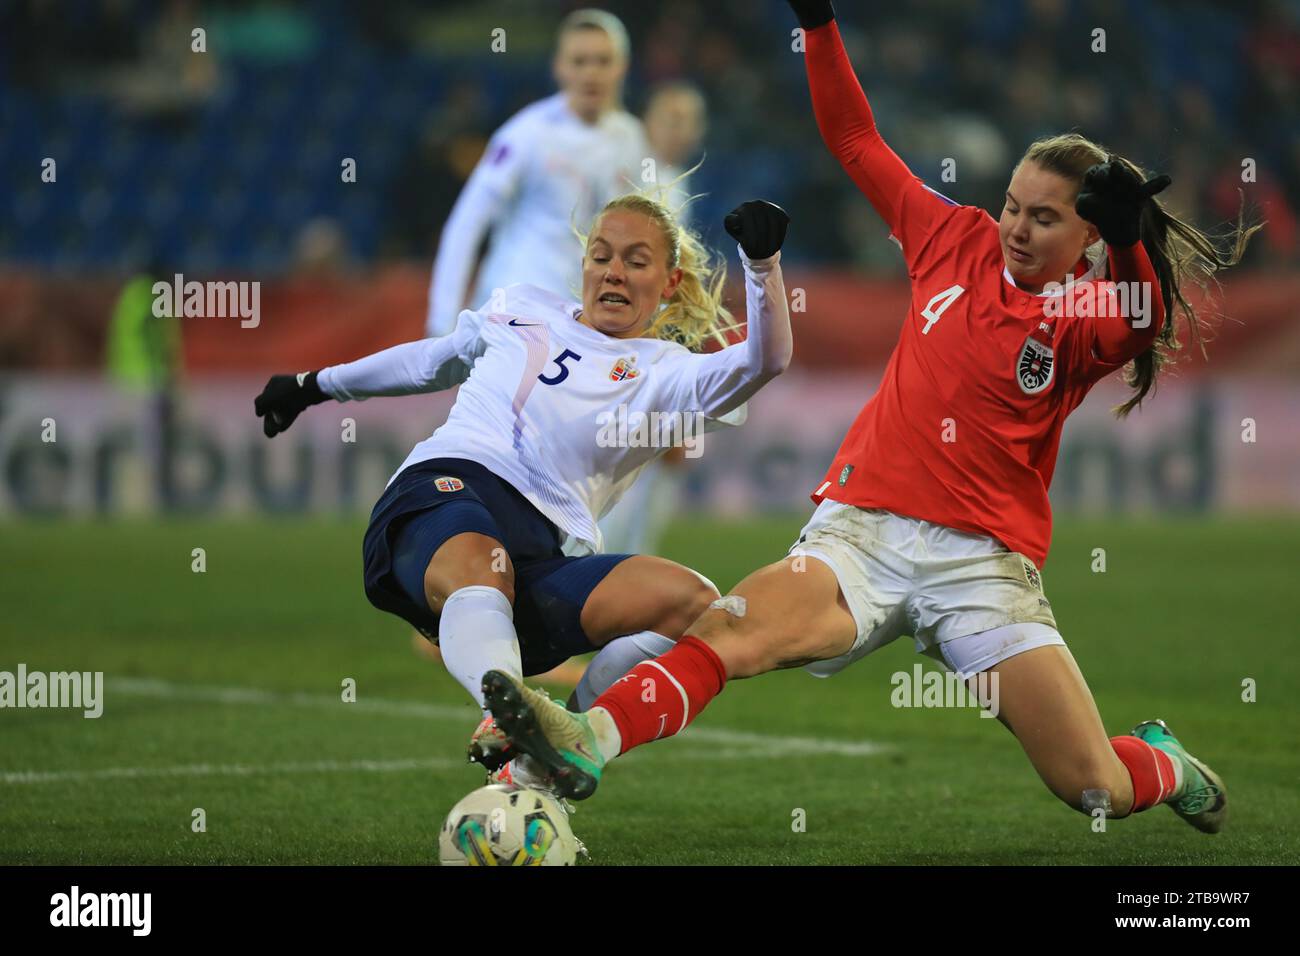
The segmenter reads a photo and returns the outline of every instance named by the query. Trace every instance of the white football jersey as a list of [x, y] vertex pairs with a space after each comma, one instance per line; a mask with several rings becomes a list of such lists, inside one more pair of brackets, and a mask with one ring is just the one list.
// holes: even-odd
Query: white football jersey
[[483, 235], [490, 230], [489, 245], [469, 302], [486, 302], [495, 290], [511, 284], [534, 285], [567, 298], [575, 294], [581, 280], [581, 247], [572, 229], [588, 230], [596, 214], [612, 198], [638, 189], [644, 161], [650, 154], [640, 119], [620, 109], [607, 112], [594, 124], [587, 124], [572, 111], [561, 92], [521, 109], [494, 134], [483, 156], [467, 182], [443, 230], [433, 274], [426, 332], [432, 336], [449, 333], [465, 300], [466, 288]]
[[325, 393], [341, 401], [377, 395], [411, 394], [462, 385], [446, 422], [414, 449], [398, 471], [433, 457], [474, 460], [517, 489], [564, 533], [566, 554], [599, 552], [603, 544], [597, 522], [652, 459], [677, 444], [690, 456], [702, 449], [704, 430], [712, 424], [741, 424], [746, 400], [787, 364], [793, 347], [778, 255], [745, 264], [749, 327], [747, 340], [712, 353], [693, 353], [676, 343], [655, 339], [610, 337], [577, 321], [581, 304], [532, 286], [508, 286], [486, 309], [462, 311], [452, 335], [404, 344], [351, 363], [320, 370], [317, 383]]

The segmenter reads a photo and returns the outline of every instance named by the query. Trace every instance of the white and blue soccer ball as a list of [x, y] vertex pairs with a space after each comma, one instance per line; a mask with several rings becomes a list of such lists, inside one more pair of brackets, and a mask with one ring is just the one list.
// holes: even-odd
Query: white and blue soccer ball
[[553, 796], [539, 790], [502, 784], [492, 784], [473, 791], [452, 808], [441, 828], [439, 843], [441, 864], [453, 866], [567, 866], [575, 864], [579, 845], [568, 822], [568, 815]]

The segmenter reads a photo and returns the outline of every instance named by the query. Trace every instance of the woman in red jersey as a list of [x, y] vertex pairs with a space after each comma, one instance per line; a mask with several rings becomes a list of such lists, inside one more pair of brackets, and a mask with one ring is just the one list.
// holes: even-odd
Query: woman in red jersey
[[996, 691], [996, 716], [1014, 733], [1049, 790], [1074, 809], [1124, 816], [1164, 802], [1203, 832], [1218, 832], [1227, 816], [1222, 779], [1183, 748], [1161, 721], [1144, 721], [1130, 735], [1108, 738], [1090, 691], [1058, 631], [1040, 576], [1052, 530], [1048, 494], [1063, 422], [1098, 380], [1127, 366], [1134, 395], [1118, 411], [1125, 415], [1149, 393], [1166, 352], [1176, 346], [1176, 311], [1196, 329], [1196, 315], [1179, 288], [1236, 263], [1255, 228], [1237, 230], [1232, 254], [1223, 256], [1203, 233], [1169, 214], [1153, 197], [1170, 182], [1167, 176], [1145, 182], [1139, 168], [1073, 133], [1035, 142], [1012, 173], [1000, 219], [950, 200], [924, 185], [883, 141], [842, 44], [829, 0], [790, 0], [805, 31], [805, 57], [814, 111], [825, 142], [889, 227], [906, 260], [913, 292], [910, 312], [879, 388], [854, 423], [813, 499], [820, 505], [787, 558], [753, 573], [700, 617], [671, 652], [636, 666], [581, 715], [565, 714], [538, 694], [493, 673], [484, 684], [497, 721], [515, 743], [547, 764], [561, 792], [590, 793], [606, 761], [634, 746], [681, 731], [729, 680], [799, 665], [825, 677], [904, 634], [964, 678]]

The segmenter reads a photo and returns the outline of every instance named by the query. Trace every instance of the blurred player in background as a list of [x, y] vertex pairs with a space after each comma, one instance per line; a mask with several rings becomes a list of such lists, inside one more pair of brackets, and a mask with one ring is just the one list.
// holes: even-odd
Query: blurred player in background
[[[1142, 721], [1127, 735], [1108, 737], [1090, 690], [1059, 632], [1039, 575], [1051, 538], [1050, 487], [1064, 421], [1100, 380], [1127, 367], [1132, 396], [1117, 412], [1125, 415], [1149, 395], [1184, 323], [1198, 342], [1199, 316], [1183, 295], [1239, 261], [1252, 232], [1239, 221], [1226, 254], [1197, 228], [1171, 215], [1154, 196], [1171, 182], [1167, 175], [1146, 180], [1140, 168], [1074, 132], [1035, 141], [1013, 170], [998, 221], [981, 208], [960, 205], [925, 185], [884, 142], [844, 47], [829, 0], [789, 0], [806, 34], [805, 62], [815, 118], [825, 143], [870, 202], [902, 249], [912, 286], [912, 304], [879, 388], [863, 408], [813, 498], [820, 504], [787, 558], [753, 573], [703, 615], [670, 652], [634, 667], [583, 714], [567, 713], [505, 675], [489, 674], [484, 682], [491, 710], [510, 741], [554, 772], [561, 790], [590, 794], [607, 759], [682, 730], [732, 680], [799, 665], [825, 678], [905, 634], [966, 681], [979, 675], [993, 692], [983, 701], [1018, 739], [1035, 771], [1054, 795], [1075, 810], [1121, 817], [1164, 804], [1201, 832], [1218, 833], [1227, 818], [1227, 793], [1220, 776], [1190, 753], [1161, 720]], [[645, 696], [643, 686], [673, 688]]]
[[[679, 81], [658, 86], [650, 95], [643, 117], [649, 145], [656, 163], [656, 179], [662, 190], [660, 198], [678, 217], [683, 224], [689, 224], [691, 207], [685, 178], [690, 164], [698, 154], [707, 127], [707, 107], [703, 96], [693, 84]], [[675, 510], [680, 496], [686, 459], [684, 449], [677, 448], [651, 463], [628, 492], [600, 522], [607, 551], [649, 554], [659, 554], [662, 535]]]
[[[574, 223], [590, 223], [607, 201], [639, 186], [645, 161], [651, 156], [640, 120], [622, 108], [623, 83], [629, 64], [629, 38], [620, 19], [602, 10], [585, 9], [569, 14], [559, 28], [553, 72], [560, 91], [519, 111], [492, 136], [485, 152], [461, 192], [444, 227], [433, 269], [426, 326], [429, 337], [450, 334], [463, 307], [488, 301], [494, 291], [512, 283], [530, 284], [568, 298], [579, 287], [582, 250], [574, 234]], [[475, 262], [486, 237], [489, 246], [481, 263]], [[478, 272], [472, 295], [470, 288], [477, 264]]]

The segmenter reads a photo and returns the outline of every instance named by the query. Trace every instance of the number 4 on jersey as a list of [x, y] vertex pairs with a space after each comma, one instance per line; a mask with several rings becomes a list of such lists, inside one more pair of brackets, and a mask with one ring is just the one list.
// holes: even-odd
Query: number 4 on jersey
[[935, 295], [928, 303], [920, 314], [928, 320], [922, 330], [922, 334], [928, 334], [932, 326], [940, 319], [942, 315], [965, 290], [961, 285], [954, 285]]

